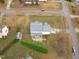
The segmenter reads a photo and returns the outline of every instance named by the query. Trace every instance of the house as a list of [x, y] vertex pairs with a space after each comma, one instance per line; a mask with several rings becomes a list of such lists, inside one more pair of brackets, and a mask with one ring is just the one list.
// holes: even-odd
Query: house
[[37, 21], [32, 23], [31, 22], [30, 27], [31, 35], [37, 35], [35, 34], [43, 35], [47, 35], [51, 34], [51, 30], [52, 30], [51, 26], [47, 23], [45, 23], [37, 22]]
[[52, 29], [50, 25], [48, 23], [44, 23], [43, 25], [42, 23], [43, 30], [42, 28], [42, 33], [43, 35], [47, 35], [51, 34]]
[[47, 2], [47, 0], [38, 0], [41, 2]]
[[30, 24], [30, 33], [33, 41], [42, 41], [47, 39], [43, 39], [42, 36], [45, 35], [50, 35], [52, 33], [52, 29], [50, 25], [47, 23], [43, 23], [37, 21], [33, 22]]
[[34, 5], [37, 5], [41, 3], [42, 2], [47, 2], [47, 0], [19, 0], [21, 4], [26, 5], [32, 5], [30, 4]]
[[0, 38], [5, 37], [7, 36], [9, 32], [9, 28], [6, 26], [2, 26], [4, 27], [0, 28]]

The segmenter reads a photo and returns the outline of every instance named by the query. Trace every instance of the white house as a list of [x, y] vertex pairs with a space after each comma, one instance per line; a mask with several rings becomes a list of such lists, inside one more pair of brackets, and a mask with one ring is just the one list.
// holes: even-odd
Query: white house
[[38, 1], [44, 2], [48, 1], [46, 0], [40, 0]]
[[4, 27], [0, 28], [0, 38], [7, 36], [9, 32], [9, 28], [6, 26], [2, 26]]
[[32, 22], [30, 25], [30, 33], [33, 41], [42, 41], [47, 39], [43, 39], [42, 36], [45, 35], [50, 35], [52, 33], [52, 29], [50, 25], [47, 23], [43, 23], [39, 22], [35, 21], [37, 22]]

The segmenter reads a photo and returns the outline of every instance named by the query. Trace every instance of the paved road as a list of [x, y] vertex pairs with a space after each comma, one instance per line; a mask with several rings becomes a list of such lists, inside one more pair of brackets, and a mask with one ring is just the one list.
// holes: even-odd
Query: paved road
[[62, 0], [63, 12], [66, 18], [67, 18], [68, 26], [69, 24], [69, 29], [71, 34], [72, 40], [72, 44], [75, 48], [76, 51], [75, 55], [71, 55], [73, 56], [72, 59], [79, 59], [79, 45], [78, 47], [79, 43], [78, 45], [78, 39], [74, 28], [72, 23], [72, 19], [68, 12], [68, 8], [66, 2], [63, 0]]
[[[10, 8], [10, 6], [13, 0], [8, 0], [7, 4], [5, 8], [5, 10], [11, 9]], [[1, 12], [0, 19], [0, 24], [2, 24], [2, 19], [5, 14], [5, 12]]]
[[0, 12], [4, 12], [6, 14], [10, 13], [21, 14], [19, 13], [23, 14], [27, 14], [25, 13], [32, 14], [62, 14], [64, 12], [60, 11], [50, 11], [44, 10], [46, 11], [36, 10], [18, 10], [11, 9], [7, 10], [0, 10]]

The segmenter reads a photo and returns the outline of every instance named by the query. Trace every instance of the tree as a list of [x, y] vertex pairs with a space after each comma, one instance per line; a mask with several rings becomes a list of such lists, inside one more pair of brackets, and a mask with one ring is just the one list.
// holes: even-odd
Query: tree
[[31, 1], [32, 3], [33, 6], [34, 4], [33, 0]]
[[29, 43], [27, 42], [21, 41], [21, 44], [25, 46], [26, 47], [30, 48], [38, 52], [40, 52], [46, 54], [48, 53], [48, 49], [45, 48], [37, 45], [33, 43]]
[[38, 0], [36, 0], [36, 5], [38, 5]]

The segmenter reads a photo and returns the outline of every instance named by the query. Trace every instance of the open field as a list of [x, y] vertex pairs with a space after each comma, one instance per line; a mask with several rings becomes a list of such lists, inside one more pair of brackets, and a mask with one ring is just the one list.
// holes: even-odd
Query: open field
[[23, 33], [23, 37], [22, 41], [26, 42], [35, 44], [39, 46], [44, 47], [48, 49], [48, 54], [44, 54], [36, 52], [36, 51], [22, 45], [21, 42], [21, 41], [19, 41], [11, 47], [6, 51], [5, 51], [3, 55], [4, 55], [4, 59], [19, 59], [24, 56], [30, 55], [35, 59], [54, 59], [52, 58], [57, 59], [72, 59], [71, 56], [71, 38], [69, 33], [61, 32], [62, 33], [52, 34], [48, 36], [46, 36], [46, 39], [48, 40], [41, 42], [33, 42], [30, 36], [29, 27], [30, 22], [37, 21], [44, 22], [48, 22], [52, 27], [57, 28], [66, 28], [66, 26], [63, 22], [67, 23], [66, 22], [65, 19], [60, 15], [43, 15], [45, 14], [41, 15], [31, 15], [25, 14], [27, 15], [7, 15], [4, 17], [2, 23], [3, 21], [3, 25], [4, 24], [11, 27], [11, 29], [7, 38], [5, 39], [1, 39], [0, 42], [0, 49], [1, 47], [0, 51], [5, 47], [11, 42], [15, 39], [16, 35], [15, 37], [16, 33], [17, 27], [20, 27]]

